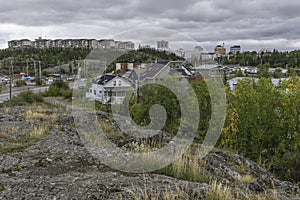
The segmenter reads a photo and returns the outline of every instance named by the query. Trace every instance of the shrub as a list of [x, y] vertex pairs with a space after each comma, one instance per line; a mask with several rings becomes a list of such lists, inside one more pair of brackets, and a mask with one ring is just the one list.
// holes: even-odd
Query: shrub
[[16, 83], [17, 88], [18, 87], [25, 86], [26, 85], [26, 81], [22, 80], [17, 80]]
[[58, 97], [62, 97], [71, 99], [72, 97], [72, 89], [70, 89], [68, 83], [65, 82], [61, 79], [57, 79], [59, 80], [54, 81], [50, 86], [48, 90], [44, 93], [44, 96]]
[[[15, 96], [11, 99], [11, 104], [14, 105], [23, 105], [36, 103], [43, 102], [43, 98], [41, 94], [37, 94], [32, 91], [28, 90], [23, 92], [22, 92]], [[6, 103], [8, 103], [7, 101]]]

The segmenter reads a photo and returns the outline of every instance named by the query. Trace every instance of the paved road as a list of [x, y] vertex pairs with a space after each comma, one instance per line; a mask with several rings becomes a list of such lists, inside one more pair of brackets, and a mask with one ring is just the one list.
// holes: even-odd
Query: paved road
[[[49, 87], [49, 86], [42, 87], [26, 86], [24, 87], [20, 87], [12, 88], [12, 96], [15, 96], [21, 92], [26, 90], [28, 89], [34, 92], [35, 93], [46, 91]], [[2, 91], [0, 94], [0, 103], [3, 103], [5, 101], [9, 100], [10, 93], [9, 95], [9, 90], [5, 90], [7, 91]]]

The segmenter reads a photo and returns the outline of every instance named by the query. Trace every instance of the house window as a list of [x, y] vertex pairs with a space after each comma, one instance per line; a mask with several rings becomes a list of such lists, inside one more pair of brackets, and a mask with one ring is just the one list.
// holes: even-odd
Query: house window
[[96, 95], [96, 90], [94, 90], [94, 95]]
[[113, 84], [113, 86], [116, 86], [116, 81], [114, 81]]
[[119, 86], [121, 86], [121, 80], [119, 80]]

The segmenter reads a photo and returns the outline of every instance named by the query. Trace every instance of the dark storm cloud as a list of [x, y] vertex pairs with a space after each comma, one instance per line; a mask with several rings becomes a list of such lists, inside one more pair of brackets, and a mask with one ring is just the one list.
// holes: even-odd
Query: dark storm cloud
[[[71, 37], [80, 37], [94, 35], [90, 32], [95, 31], [94, 37], [100, 37], [100, 34], [113, 34], [135, 28], [146, 26], [158, 26], [172, 29], [188, 35], [201, 42], [214, 43], [222, 41], [257, 40], [270, 40], [274, 41], [284, 39], [293, 41], [300, 40], [299, 35], [300, 18], [298, 13], [300, 9], [300, 2], [295, 0], [278, 1], [274, 0], [187, 0], [147, 0], [143, 1], [137, 0], [129, 0], [131, 1], [119, 0], [110, 1], [104, 0], [87, 0], [83, 1], [65, 0], [53, 0], [49, 1], [45, 0], [20, 0], [8, 1], [0, 0], [1, 4], [0, 9], [0, 40], [5, 36], [15, 37], [15, 35], [25, 36], [33, 34], [34, 30], [38, 33], [57, 36], [64, 35]], [[3, 28], [6, 24], [10, 24], [14, 25], [15, 30], [4, 30]], [[17, 34], [12, 31], [24, 31], [24, 34]], [[83, 30], [87, 27], [89, 27], [88, 31]], [[279, 43], [273, 45], [278, 47]], [[291, 45], [285, 47], [290, 49]], [[30, 33], [25, 33], [30, 29]], [[52, 27], [48, 29], [44, 27]]]

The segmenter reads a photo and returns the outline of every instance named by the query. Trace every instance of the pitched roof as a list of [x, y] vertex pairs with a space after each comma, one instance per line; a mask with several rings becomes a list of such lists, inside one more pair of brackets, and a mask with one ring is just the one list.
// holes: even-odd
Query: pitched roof
[[115, 78], [115, 75], [103, 75], [98, 79], [96, 80], [97, 84], [102, 85], [103, 85], [108, 82], [114, 78]]
[[141, 76], [140, 79], [143, 80], [148, 79], [152, 79], [159, 74], [162, 70], [162, 69], [166, 67], [166, 65], [158, 63], [156, 63], [152, 64], [150, 67], [149, 66], [146, 70]]
[[166, 65], [171, 61], [157, 61], [158, 64]]
[[170, 71], [170, 73], [171, 75], [176, 74], [174, 75], [179, 74], [186, 77], [189, 76], [191, 76], [192, 75], [190, 71], [184, 67], [179, 68], [173, 69]]
[[138, 80], [138, 76], [136, 72], [134, 71], [136, 70], [130, 70], [132, 71], [127, 71], [126, 73], [122, 75], [122, 77], [132, 82], [133, 83], [137, 82], [135, 81]]

